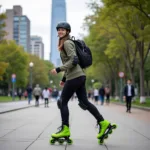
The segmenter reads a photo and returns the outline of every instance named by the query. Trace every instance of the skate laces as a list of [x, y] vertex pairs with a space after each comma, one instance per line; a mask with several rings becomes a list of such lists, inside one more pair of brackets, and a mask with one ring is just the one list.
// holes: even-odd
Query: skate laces
[[63, 125], [61, 125], [61, 126], [57, 128], [58, 132], [56, 132], [56, 134], [61, 132], [63, 129]]
[[95, 126], [95, 128], [98, 128], [99, 124], [98, 121]]
[[100, 131], [97, 132], [100, 133], [101, 127], [99, 123], [97, 121], [95, 128], [96, 128]]

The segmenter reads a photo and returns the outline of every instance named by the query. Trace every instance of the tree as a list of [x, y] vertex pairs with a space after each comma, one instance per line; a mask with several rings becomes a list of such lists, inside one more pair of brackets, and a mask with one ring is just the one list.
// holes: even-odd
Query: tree
[[0, 62], [0, 80], [3, 80], [3, 74], [5, 73], [8, 66], [8, 63], [2, 62]]
[[98, 89], [103, 85], [99, 82], [95, 82], [97, 83], [94, 83], [93, 87], [97, 89]]
[[[127, 68], [133, 81], [134, 81], [134, 71], [136, 67], [135, 67], [139, 62], [140, 70], [140, 90], [141, 102], [144, 102], [144, 67], [145, 63], [150, 47], [149, 39], [150, 33], [150, 19], [148, 18], [149, 12], [149, 10], [147, 6], [149, 6], [150, 2], [146, 1], [138, 0], [129, 0], [125, 1], [119, 0], [103, 0], [104, 5], [99, 7], [99, 6], [92, 2], [91, 4], [94, 14], [88, 17], [86, 17], [87, 25], [91, 35], [91, 33], [95, 34], [93, 36], [97, 35], [96, 37], [108, 34], [106, 35], [108, 36], [110, 40], [110, 44], [108, 41], [108, 47], [105, 54], [109, 56], [109, 58], [116, 58], [115, 54], [120, 56], [120, 60], [124, 60], [122, 62], [122, 64], [126, 65], [124, 67], [125, 70]], [[115, 48], [115, 53], [112, 54], [112, 50], [113, 51], [112, 47]], [[97, 32], [100, 29], [101, 33]], [[98, 40], [98, 38], [96, 39], [94, 40]], [[131, 5], [128, 4], [130, 3]]]
[[12, 41], [9, 41], [1, 43], [0, 48], [0, 52], [1, 56], [3, 59], [2, 61], [8, 64], [8, 66], [6, 70], [5, 80], [7, 80], [7, 83], [9, 87], [9, 90], [11, 87], [11, 76], [14, 72], [16, 75], [16, 85], [19, 87], [25, 87], [27, 83], [27, 78], [28, 74], [27, 70], [28, 56], [24, 51], [23, 48], [17, 45], [16, 44], [16, 43]]
[[[46, 66], [43, 60], [42, 60], [38, 57], [34, 55], [30, 55], [29, 53], [29, 59], [28, 64], [31, 62], [32, 61], [34, 65], [32, 69], [32, 75], [33, 87], [37, 84], [38, 84], [43, 87], [49, 83], [48, 78], [48, 74]], [[30, 83], [29, 76], [28, 77], [28, 84]], [[28, 72], [30, 72], [29, 64], [28, 67]]]
[[61, 73], [56, 75], [52, 75], [50, 72], [50, 69], [51, 71], [54, 67], [54, 65], [50, 62], [45, 60], [44, 62], [46, 66], [46, 70], [48, 77], [48, 81], [47, 86], [50, 86], [52, 89], [54, 85], [58, 87], [59, 87], [59, 83], [63, 75]]
[[148, 0], [104, 0], [102, 1], [106, 4], [105, 5], [109, 7], [110, 6], [117, 4], [121, 7], [133, 7], [139, 11], [141, 13], [148, 19], [150, 19], [150, 9], [149, 11], [150, 5], [150, 1]]
[[7, 34], [7, 33], [4, 29], [4, 28], [6, 25], [4, 20], [7, 18], [5, 13], [1, 13], [0, 16], [0, 44], [4, 39], [4, 38]]

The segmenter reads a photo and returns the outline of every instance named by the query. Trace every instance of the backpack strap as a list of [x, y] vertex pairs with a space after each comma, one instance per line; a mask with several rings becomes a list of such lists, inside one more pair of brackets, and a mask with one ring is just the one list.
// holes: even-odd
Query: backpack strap
[[[67, 39], [73, 41], [74, 43], [75, 37], [73, 36], [69, 39]], [[64, 48], [64, 47], [63, 45], [63, 50], [66, 56], [67, 56], [67, 54]]]

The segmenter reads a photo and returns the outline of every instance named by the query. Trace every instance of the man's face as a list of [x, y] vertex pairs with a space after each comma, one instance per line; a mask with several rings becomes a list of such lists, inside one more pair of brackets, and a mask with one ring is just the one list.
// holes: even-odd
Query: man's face
[[131, 85], [129, 84], [131, 84], [131, 80], [127, 80], [127, 84]]

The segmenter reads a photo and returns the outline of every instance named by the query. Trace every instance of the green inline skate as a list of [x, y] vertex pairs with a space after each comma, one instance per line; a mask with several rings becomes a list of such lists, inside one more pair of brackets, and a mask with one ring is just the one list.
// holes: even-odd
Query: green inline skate
[[118, 128], [117, 127], [117, 125], [115, 124], [110, 124], [110, 122], [106, 120], [105, 120], [103, 121], [102, 121], [98, 123], [99, 125], [99, 132], [97, 136], [98, 140], [98, 142], [101, 146], [103, 144], [105, 139], [108, 139], [110, 133], [111, 134], [112, 134], [114, 129]]
[[61, 126], [59, 131], [56, 133], [54, 133], [51, 135], [50, 144], [52, 144], [52, 145], [56, 143], [54, 142], [58, 142], [59, 144], [63, 144], [66, 140], [67, 144], [71, 144], [70, 145], [74, 142], [72, 141], [74, 140], [70, 139], [70, 130], [68, 126], [64, 125], [62, 126]]

